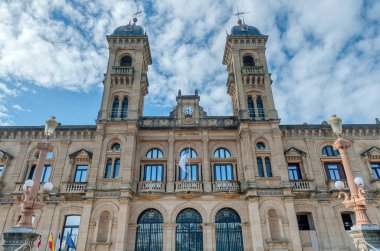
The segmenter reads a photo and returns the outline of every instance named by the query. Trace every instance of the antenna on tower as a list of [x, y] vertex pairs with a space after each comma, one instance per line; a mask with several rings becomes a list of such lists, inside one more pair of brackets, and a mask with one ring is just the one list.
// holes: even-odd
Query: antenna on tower
[[250, 13], [248, 12], [239, 11], [238, 6], [236, 8], [236, 13], [231, 14], [236, 17], [237, 15], [238, 19], [238, 23], [241, 24], [242, 20], [241, 22], [240, 16]]

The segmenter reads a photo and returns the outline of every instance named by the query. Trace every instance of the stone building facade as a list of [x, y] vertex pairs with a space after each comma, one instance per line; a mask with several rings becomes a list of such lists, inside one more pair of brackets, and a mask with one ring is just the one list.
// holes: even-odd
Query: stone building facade
[[[265, 53], [267, 36], [261, 34], [257, 28], [239, 22], [227, 36], [223, 62], [227, 67], [227, 92], [232, 97], [233, 116], [209, 116], [199, 104], [200, 98], [196, 90], [193, 95], [184, 95], [179, 91], [176, 106], [169, 116], [155, 117], [143, 116], [144, 97], [148, 92], [147, 68], [152, 62], [148, 38], [142, 27], [135, 23], [117, 28], [107, 39], [109, 46], [109, 59], [104, 81], [104, 92], [96, 126], [60, 126], [50, 140], [54, 147], [46, 161], [41, 182], [52, 181], [54, 188], [43, 211], [36, 211], [33, 224], [42, 235], [42, 248], [46, 247], [49, 233], [70, 232], [77, 245], [77, 250], [323, 250], [352, 250], [353, 246], [347, 231], [355, 220], [352, 211], [345, 209], [337, 195], [333, 182], [346, 179], [339, 155], [331, 146], [335, 139], [328, 124], [314, 125], [281, 125], [274, 103]], [[23, 182], [32, 177], [38, 156], [36, 144], [44, 138], [42, 127], [18, 126], [0, 127], [0, 169], [1, 177], [0, 224], [2, 232], [16, 224], [20, 214], [20, 202]], [[380, 186], [380, 124], [362, 124], [358, 125], [344, 125], [344, 134], [354, 142], [348, 153], [356, 176], [364, 177], [367, 194], [369, 218], [376, 224], [380, 224], [380, 204], [378, 199]], [[184, 153], [190, 157], [184, 166], [178, 165]]]

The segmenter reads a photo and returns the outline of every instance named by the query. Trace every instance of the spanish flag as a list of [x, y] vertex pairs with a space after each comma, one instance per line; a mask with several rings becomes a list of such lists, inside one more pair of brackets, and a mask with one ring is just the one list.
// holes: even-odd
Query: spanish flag
[[55, 247], [53, 239], [53, 237], [52, 233], [50, 233], [49, 238], [48, 244], [48, 248], [53, 251], [55, 251]]

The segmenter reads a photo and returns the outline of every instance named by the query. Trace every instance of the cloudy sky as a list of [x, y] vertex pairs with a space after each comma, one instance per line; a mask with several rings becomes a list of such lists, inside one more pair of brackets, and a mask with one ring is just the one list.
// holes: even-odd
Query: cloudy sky
[[2, 0], [0, 4], [0, 125], [40, 125], [53, 113], [62, 124], [94, 124], [100, 104], [102, 89], [101, 83], [107, 64], [108, 51], [105, 36], [112, 33], [116, 27], [127, 24], [138, 7], [144, 12], [139, 16], [139, 24], [145, 28], [149, 37], [153, 61], [148, 73], [150, 86], [145, 105], [144, 115], [168, 115], [174, 105], [178, 89], [182, 89], [182, 94], [192, 94], [197, 87], [201, 96], [201, 104], [210, 115], [231, 115], [231, 103], [225, 87], [227, 74], [222, 62], [226, 34], [237, 21], [232, 15], [238, 5], [240, 10], [250, 13], [244, 16], [246, 24], [255, 26], [264, 34], [269, 35], [266, 53], [270, 70], [272, 74], [275, 103], [283, 124], [318, 123], [329, 118], [332, 113], [336, 113], [349, 123], [374, 123], [376, 117], [380, 117], [380, 1], [340, 0], [238, 0], [199, 0], [125, 1], [97, 0], [88, 1], [58, 0], [36, 0], [22, 1]]

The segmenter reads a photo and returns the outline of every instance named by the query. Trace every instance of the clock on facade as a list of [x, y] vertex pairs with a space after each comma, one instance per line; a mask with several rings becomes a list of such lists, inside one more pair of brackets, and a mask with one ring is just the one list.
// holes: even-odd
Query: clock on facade
[[193, 111], [193, 110], [192, 106], [187, 105], [188, 106], [185, 106], [183, 110], [185, 114], [186, 115], [192, 115]]

